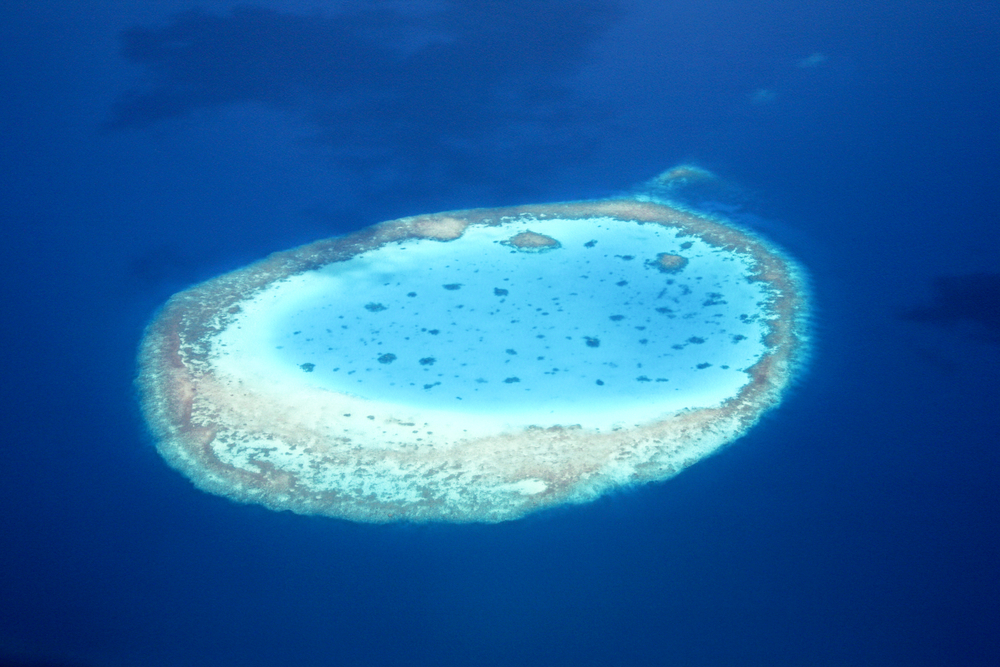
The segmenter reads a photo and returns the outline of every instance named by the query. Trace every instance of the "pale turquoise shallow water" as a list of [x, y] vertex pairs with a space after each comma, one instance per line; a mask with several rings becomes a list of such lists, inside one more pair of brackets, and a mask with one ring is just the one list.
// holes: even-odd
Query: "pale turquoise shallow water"
[[[641, 401], [672, 409], [710, 405], [733, 395], [749, 378], [743, 370], [760, 358], [762, 325], [758, 318], [764, 285], [747, 281], [742, 261], [693, 237], [677, 237], [675, 229], [602, 219], [598, 221], [551, 221], [499, 228], [473, 227], [453, 242], [417, 241], [387, 246], [275, 285], [256, 299], [251, 312], [256, 346], [276, 364], [301, 374], [299, 379], [364, 398], [413, 406], [492, 414], [592, 406], [602, 410]], [[558, 238], [562, 247], [544, 252], [520, 252], [499, 242], [526, 228]], [[690, 262], [680, 273], [668, 274], [651, 264], [661, 252], [685, 256]]]

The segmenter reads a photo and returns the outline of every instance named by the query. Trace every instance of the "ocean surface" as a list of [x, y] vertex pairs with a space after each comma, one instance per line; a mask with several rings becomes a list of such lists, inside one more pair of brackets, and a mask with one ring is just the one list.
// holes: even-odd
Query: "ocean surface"
[[[197, 667], [366, 665], [989, 666], [1000, 662], [1000, 6], [995, 0], [931, 1], [417, 0], [408, 2], [8, 0], [0, 7], [0, 263], [3, 275], [0, 463], [0, 665]], [[729, 187], [726, 207], [797, 258], [809, 270], [814, 307], [813, 356], [782, 404], [739, 441], [672, 479], [498, 525], [369, 525], [271, 511], [203, 493], [162, 461], [142, 420], [134, 387], [136, 349], [145, 326], [170, 294], [278, 251], [389, 219], [446, 210], [615, 196], [679, 163], [711, 170]]]

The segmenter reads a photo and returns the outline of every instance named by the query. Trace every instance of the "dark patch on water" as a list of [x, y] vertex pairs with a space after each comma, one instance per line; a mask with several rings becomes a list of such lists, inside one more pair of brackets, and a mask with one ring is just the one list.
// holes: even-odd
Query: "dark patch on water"
[[986, 342], [1000, 344], [1000, 273], [976, 273], [960, 276], [940, 276], [934, 280], [931, 304], [907, 310], [899, 317], [904, 320], [945, 326], [950, 324], [966, 322], [973, 325], [974, 329], [971, 335]]
[[702, 305], [706, 307], [720, 305], [724, 305], [728, 303], [723, 299], [723, 295], [720, 293], [713, 293], [715, 292], [707, 294], [708, 298], [704, 301]]
[[[328, 15], [310, 11], [298, 13], [245, 5], [226, 11], [192, 10], [178, 13], [155, 27], [134, 26], [121, 33], [121, 53], [128, 62], [146, 69], [147, 78], [117, 100], [104, 130], [146, 127], [168, 119], [188, 117], [202, 110], [256, 103], [280, 110], [292, 109], [314, 126], [315, 140], [334, 148], [362, 174], [378, 175], [389, 165], [403, 165], [423, 191], [439, 191], [442, 183], [510, 182], [524, 184], [537, 183], [542, 172], [591, 154], [608, 109], [582, 97], [564, 82], [584, 65], [594, 42], [613, 24], [619, 10], [612, 0], [580, 2], [507, 3], [502, 12], [489, 12], [475, 2], [448, 2], [430, 11], [419, 6], [429, 3], [349, 3]], [[451, 104], [441, 104], [442, 84], [462, 94]], [[531, 48], [510, 50], [510, 35]], [[511, 132], [514, 126], [536, 128], [528, 133]], [[534, 169], [520, 167], [530, 159]]]

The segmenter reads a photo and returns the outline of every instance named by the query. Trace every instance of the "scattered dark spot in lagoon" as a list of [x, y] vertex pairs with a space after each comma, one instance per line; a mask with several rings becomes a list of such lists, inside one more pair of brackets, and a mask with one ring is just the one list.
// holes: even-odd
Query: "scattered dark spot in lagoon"
[[728, 303], [723, 299], [723, 295], [720, 293], [713, 293], [715, 292], [707, 294], [708, 298], [704, 301], [702, 305], [706, 307], [710, 306], [723, 305]]

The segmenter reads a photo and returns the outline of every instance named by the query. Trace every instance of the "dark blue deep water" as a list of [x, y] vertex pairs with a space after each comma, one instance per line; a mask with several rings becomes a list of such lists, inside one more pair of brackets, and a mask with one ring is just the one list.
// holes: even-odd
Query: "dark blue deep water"
[[[1000, 223], [1000, 7], [995, 0], [769, 0], [414, 0], [410, 1], [6, 0], [0, 9], [0, 264], [3, 276], [0, 461], [0, 664], [85, 666], [470, 665], [917, 666], [1000, 665]], [[730, 183], [758, 226], [810, 268], [816, 311], [814, 357], [783, 405], [738, 443], [669, 481], [497, 526], [373, 526], [273, 512], [201, 493], [160, 460], [141, 423], [132, 385], [135, 349], [145, 324], [170, 293], [281, 249], [404, 215], [460, 208], [608, 197], [683, 161], [710, 169]]]

